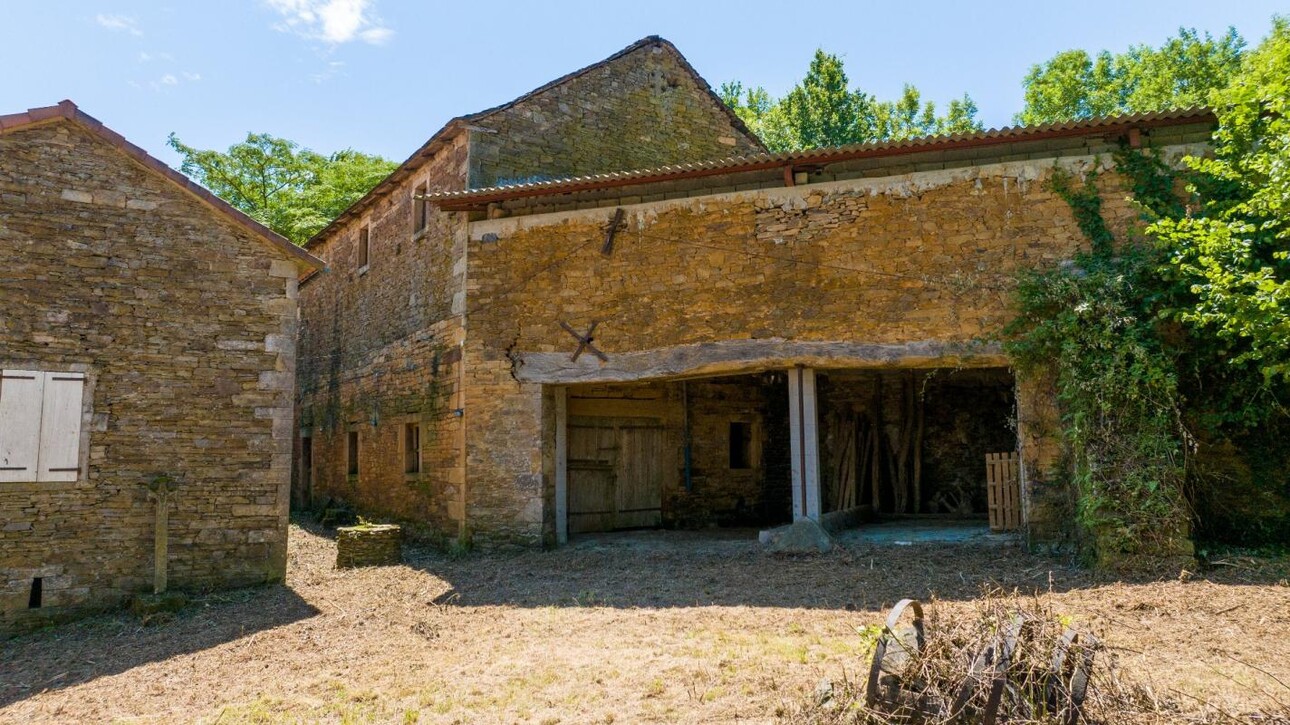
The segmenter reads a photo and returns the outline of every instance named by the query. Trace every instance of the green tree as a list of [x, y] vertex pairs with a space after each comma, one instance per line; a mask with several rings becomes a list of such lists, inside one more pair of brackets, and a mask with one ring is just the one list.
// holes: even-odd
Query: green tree
[[1212, 158], [1188, 158], [1187, 163], [1197, 175], [1191, 187], [1196, 202], [1188, 216], [1160, 219], [1148, 229], [1167, 250], [1175, 274], [1191, 293], [1191, 305], [1181, 310], [1181, 317], [1201, 334], [1213, 334], [1231, 348], [1224, 352], [1234, 363], [1256, 363], [1266, 376], [1290, 383], [1290, 256], [1290, 18], [1276, 17], [1270, 36], [1245, 58], [1231, 84], [1209, 97], [1218, 117]]
[[771, 149], [776, 151], [825, 147], [867, 142], [905, 139], [935, 134], [972, 133], [983, 129], [976, 117], [977, 107], [968, 95], [951, 101], [945, 116], [938, 115], [932, 101], [924, 102], [917, 88], [907, 84], [899, 100], [881, 101], [867, 93], [850, 87], [843, 61], [836, 55], [816, 50], [804, 79], [781, 98], [775, 100], [763, 87], [746, 87], [738, 81], [721, 85], [719, 95]]
[[1225, 86], [1239, 69], [1245, 42], [1233, 27], [1217, 39], [1207, 33], [1202, 36], [1194, 29], [1180, 28], [1177, 36], [1169, 39], [1158, 48], [1137, 44], [1119, 55], [1103, 50], [1094, 56], [1083, 50], [1065, 50], [1044, 63], [1033, 66], [1024, 78], [1025, 108], [1013, 118], [1018, 124], [1033, 125], [1074, 119], [1205, 105], [1211, 92]]
[[398, 165], [382, 158], [347, 149], [326, 156], [300, 147], [295, 142], [265, 134], [249, 134], [244, 142], [232, 145], [227, 151], [197, 149], [182, 143], [173, 132], [167, 142], [182, 158], [180, 170], [238, 209], [295, 243], [302, 244], [389, 174]]

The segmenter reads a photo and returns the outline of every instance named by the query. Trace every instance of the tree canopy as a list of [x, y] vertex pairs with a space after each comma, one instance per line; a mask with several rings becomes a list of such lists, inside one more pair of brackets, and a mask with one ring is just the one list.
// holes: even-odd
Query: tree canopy
[[1219, 119], [1213, 138], [1213, 158], [1195, 157], [1186, 159], [1192, 171], [1193, 206], [1188, 215], [1158, 220], [1149, 230], [1167, 249], [1174, 271], [1192, 294], [1191, 304], [1180, 311], [1181, 317], [1205, 333], [1214, 333], [1232, 348], [1226, 351], [1235, 362], [1253, 362], [1268, 376], [1290, 381], [1290, 268], [1290, 19], [1277, 17], [1270, 36], [1245, 57], [1229, 85], [1208, 97]]
[[265, 134], [248, 134], [246, 140], [233, 145], [226, 151], [196, 149], [183, 143], [172, 132], [167, 143], [182, 156], [181, 171], [238, 209], [295, 243], [302, 244], [389, 174], [398, 165], [383, 158], [348, 149], [325, 155], [300, 147], [295, 142]]
[[951, 101], [945, 114], [939, 116], [934, 102], [924, 101], [916, 86], [905, 84], [901, 98], [893, 101], [881, 101], [859, 89], [852, 89], [841, 58], [817, 49], [804, 79], [781, 98], [775, 99], [762, 87], [746, 87], [739, 81], [726, 82], [719, 89], [720, 96], [735, 112], [774, 151], [814, 148], [878, 141], [904, 139], [935, 134], [975, 132], [983, 129], [976, 117], [977, 107], [968, 95]]
[[1030, 125], [1101, 116], [1207, 105], [1211, 92], [1225, 87], [1239, 70], [1245, 42], [1233, 27], [1217, 39], [1206, 33], [1202, 36], [1194, 29], [1180, 28], [1177, 35], [1156, 48], [1136, 44], [1123, 53], [1113, 54], [1105, 50], [1093, 55], [1082, 49], [1067, 50], [1040, 64], [1032, 66], [1022, 82], [1025, 90], [1025, 107], [1013, 118], [1016, 123]]

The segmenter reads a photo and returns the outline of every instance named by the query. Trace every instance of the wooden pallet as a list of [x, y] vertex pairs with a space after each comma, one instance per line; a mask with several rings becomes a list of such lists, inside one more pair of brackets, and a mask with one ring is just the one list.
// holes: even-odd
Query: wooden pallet
[[987, 453], [986, 463], [989, 521], [990, 527], [993, 531], [1007, 531], [1019, 529], [1021, 522], [1020, 489], [1019, 482], [1019, 460], [1017, 452]]

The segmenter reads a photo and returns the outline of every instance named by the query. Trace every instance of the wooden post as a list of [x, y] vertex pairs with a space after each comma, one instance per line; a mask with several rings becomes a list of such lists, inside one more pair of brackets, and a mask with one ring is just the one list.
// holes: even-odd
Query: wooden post
[[568, 540], [568, 472], [567, 411], [567, 388], [559, 385], [555, 390], [555, 445], [556, 449], [555, 464], [555, 519], [557, 544], [564, 545]]
[[793, 504], [794, 520], [809, 518], [818, 522], [820, 517], [821, 501], [815, 371], [809, 368], [799, 367], [788, 370], [790, 407], [791, 465], [793, 488]]

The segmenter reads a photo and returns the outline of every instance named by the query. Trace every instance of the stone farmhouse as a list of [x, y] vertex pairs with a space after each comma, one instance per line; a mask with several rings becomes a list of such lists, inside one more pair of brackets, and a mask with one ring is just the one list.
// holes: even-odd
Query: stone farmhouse
[[[0, 632], [119, 604], [135, 593], [153, 591], [159, 556], [170, 585], [182, 589], [232, 587], [282, 579], [285, 572], [297, 310], [297, 278], [322, 262], [240, 213], [66, 101], [54, 106], [0, 117], [0, 397]], [[158, 498], [170, 520], [158, 537]]]
[[1061, 529], [1052, 472], [1060, 456], [1051, 385], [1016, 375], [995, 337], [1010, 317], [1009, 292], [1019, 271], [1061, 263], [1087, 245], [1067, 204], [1046, 188], [1053, 170], [1096, 171], [1106, 219], [1120, 232], [1138, 220], [1108, 157], [1121, 144], [1157, 149], [1170, 158], [1203, 149], [1214, 119], [1206, 111], [1182, 111], [907, 141], [775, 154], [766, 152], [668, 42], [653, 37], [500, 107], [451, 121], [391, 176], [306, 245], [330, 267], [303, 282], [294, 496], [302, 506], [340, 498], [368, 513], [420, 524], [433, 534], [489, 545], [554, 545], [582, 532], [656, 526], [765, 525], [805, 518], [836, 521], [865, 513], [981, 513], [998, 504], [987, 495], [987, 457], [1019, 473], [1012, 525], [1041, 542]]

